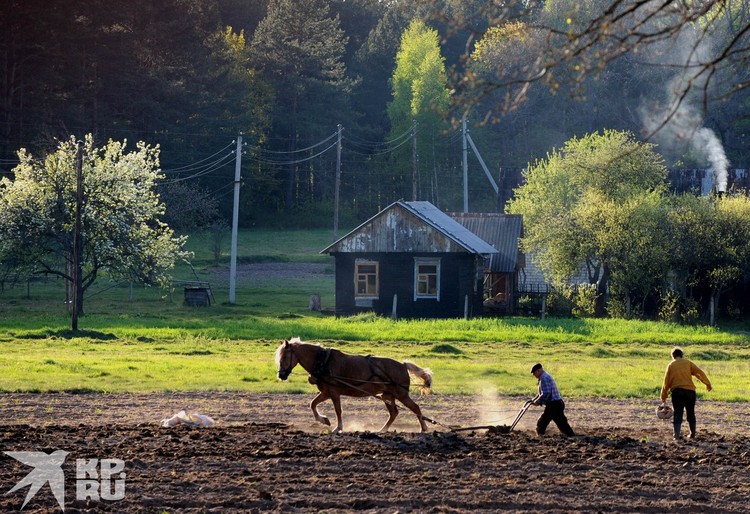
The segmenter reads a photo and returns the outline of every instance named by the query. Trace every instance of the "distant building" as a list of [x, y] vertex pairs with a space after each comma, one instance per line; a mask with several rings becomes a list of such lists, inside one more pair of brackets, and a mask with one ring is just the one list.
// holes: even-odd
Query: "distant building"
[[428, 202], [420, 201], [410, 202], [398, 200], [320, 252], [335, 257], [335, 311], [340, 314], [350, 314], [365, 311], [396, 317], [423, 318], [470, 317], [483, 315], [485, 261], [498, 254], [498, 250], [469, 229]]
[[450, 216], [496, 249], [496, 253], [489, 256], [485, 261], [484, 274], [484, 314], [512, 314], [515, 310], [519, 288], [519, 274], [522, 270], [524, 265], [524, 257], [519, 248], [519, 241], [523, 234], [522, 215], [508, 215], [496, 213], [450, 213]]
[[[673, 169], [669, 170], [668, 181], [672, 190], [678, 193], [692, 193], [704, 196], [712, 194], [716, 187], [716, 178], [713, 169], [709, 168], [699, 168], [697, 169]], [[733, 190], [750, 191], [750, 170], [738, 168], [731, 168], [726, 170], [727, 190]]]

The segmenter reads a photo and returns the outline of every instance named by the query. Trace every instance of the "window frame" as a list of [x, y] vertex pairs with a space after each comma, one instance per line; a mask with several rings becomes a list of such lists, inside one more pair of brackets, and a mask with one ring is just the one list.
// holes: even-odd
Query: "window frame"
[[[426, 299], [440, 301], [440, 297], [441, 289], [440, 285], [441, 279], [441, 258], [414, 257], [414, 281], [413, 286], [414, 296], [414, 300]], [[435, 266], [435, 293], [419, 293], [419, 286], [422, 281], [420, 279], [420, 275], [431, 275], [433, 274], [420, 273], [420, 266]]]
[[[354, 264], [354, 295], [355, 299], [366, 299], [379, 298], [380, 288], [380, 283], [379, 262], [377, 261], [361, 259], [357, 259]], [[374, 275], [375, 279], [374, 281], [375, 291], [374, 293], [367, 291], [364, 294], [359, 292], [360, 275], [364, 275], [369, 276]], [[375, 269], [374, 273], [361, 273], [359, 269], [360, 266], [374, 266]], [[369, 281], [365, 280], [366, 289], [368, 289]]]

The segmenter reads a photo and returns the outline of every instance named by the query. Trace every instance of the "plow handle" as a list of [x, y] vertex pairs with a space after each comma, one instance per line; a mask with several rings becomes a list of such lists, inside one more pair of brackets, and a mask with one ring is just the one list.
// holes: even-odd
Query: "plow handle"
[[512, 431], [523, 416], [529, 408], [533, 403], [532, 400], [527, 400], [522, 407], [511, 425], [509, 431]]

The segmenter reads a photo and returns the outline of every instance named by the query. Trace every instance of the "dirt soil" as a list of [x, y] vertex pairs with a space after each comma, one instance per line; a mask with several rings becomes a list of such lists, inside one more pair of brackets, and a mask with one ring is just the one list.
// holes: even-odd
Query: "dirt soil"
[[[523, 398], [494, 398], [435, 395], [418, 399], [425, 415], [442, 424], [430, 425], [430, 433], [419, 434], [416, 418], [405, 408], [388, 434], [377, 433], [387, 414], [377, 399], [343, 399], [345, 434], [333, 435], [314, 421], [307, 407], [313, 395], [267, 395], [210, 392], [148, 395], [0, 394], [0, 447], [1, 451], [68, 451], [64, 469], [66, 512], [363, 512], [747, 512], [750, 495], [750, 441], [746, 438], [750, 412], [747, 405], [704, 402], [698, 404], [699, 438], [678, 443], [671, 440], [671, 424], [657, 420], [654, 401], [569, 399], [567, 413], [578, 436], [564, 439], [553, 425], [541, 439], [532, 431], [540, 409], [533, 406], [510, 434], [492, 430], [449, 431], [446, 426], [509, 425], [523, 403]], [[123, 500], [77, 500], [76, 462], [80, 459], [121, 459], [125, 464], [125, 492]], [[0, 512], [19, 511], [29, 488], [8, 492], [33, 469], [3, 453], [0, 457]], [[213, 427], [161, 427], [159, 421], [182, 409], [211, 416], [218, 422]], [[47, 484], [26, 505], [22, 512], [61, 512]], [[322, 413], [334, 417], [330, 402], [321, 406]]]

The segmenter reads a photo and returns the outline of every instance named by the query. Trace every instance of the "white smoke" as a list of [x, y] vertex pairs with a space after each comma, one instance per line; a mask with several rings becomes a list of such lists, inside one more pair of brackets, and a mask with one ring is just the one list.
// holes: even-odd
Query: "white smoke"
[[661, 58], [662, 64], [673, 66], [681, 70], [666, 86], [666, 101], [640, 107], [640, 113], [646, 130], [661, 146], [669, 149], [684, 148], [688, 147], [698, 154], [703, 156], [711, 167], [714, 175], [714, 183], [717, 191], [724, 192], [727, 188], [729, 162], [721, 142], [713, 130], [703, 126], [705, 114], [699, 107], [699, 103], [696, 97], [701, 95], [707, 86], [705, 70], [701, 68], [702, 63], [708, 62], [710, 51], [709, 39], [704, 35], [691, 30], [684, 30], [662, 55], [672, 56], [667, 60]]
[[694, 146], [697, 145], [704, 150], [711, 165], [713, 170], [718, 192], [726, 192], [728, 179], [728, 170], [729, 162], [724, 151], [723, 146], [714, 132], [706, 127], [699, 129], [695, 137], [692, 142]]

